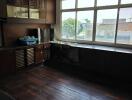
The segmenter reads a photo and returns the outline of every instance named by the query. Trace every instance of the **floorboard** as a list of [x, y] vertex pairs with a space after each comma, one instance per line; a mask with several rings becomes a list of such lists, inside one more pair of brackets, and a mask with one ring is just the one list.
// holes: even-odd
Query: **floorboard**
[[15, 75], [7, 77], [3, 79], [1, 79], [0, 84], [0, 88], [8, 93], [18, 100], [132, 100], [130, 93], [129, 93], [126, 91], [121, 91], [113, 89], [100, 85], [96, 83], [85, 81], [73, 76], [68, 75], [55, 69], [54, 69], [47, 67], [42, 66], [38, 66], [31, 69], [28, 69], [15, 74]]

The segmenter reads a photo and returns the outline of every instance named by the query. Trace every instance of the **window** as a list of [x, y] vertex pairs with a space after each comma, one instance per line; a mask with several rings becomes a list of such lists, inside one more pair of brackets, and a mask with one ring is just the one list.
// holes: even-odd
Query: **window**
[[62, 15], [62, 38], [65, 39], [75, 39], [75, 12], [63, 12]]
[[62, 0], [62, 9], [71, 9], [75, 8], [75, 0]]
[[94, 0], [78, 0], [78, 8], [93, 7], [94, 7]]
[[132, 8], [122, 8], [120, 9], [119, 18], [118, 26], [117, 39], [117, 43], [126, 44], [132, 44]]
[[59, 25], [58, 33], [60, 33], [62, 34], [58, 37], [62, 40], [69, 41], [90, 43], [107, 45], [109, 44], [114, 46], [119, 44], [120, 45], [122, 46], [129, 45], [127, 46], [132, 45], [132, 0], [58, 0], [60, 6], [58, 9], [59, 12], [58, 15], [60, 18], [58, 16], [58, 22], [61, 22], [57, 25]]
[[96, 31], [96, 41], [106, 42], [110, 42], [114, 43], [116, 24], [117, 13], [117, 9], [109, 9], [105, 10], [98, 10], [97, 14], [97, 18]]
[[121, 4], [127, 4], [132, 3], [132, 0], [121, 0]]
[[97, 6], [102, 6], [113, 5], [117, 5], [118, 4], [118, 0], [97, 0]]
[[77, 40], [87, 40], [92, 41], [92, 37], [93, 27], [93, 11], [78, 11], [77, 14]]

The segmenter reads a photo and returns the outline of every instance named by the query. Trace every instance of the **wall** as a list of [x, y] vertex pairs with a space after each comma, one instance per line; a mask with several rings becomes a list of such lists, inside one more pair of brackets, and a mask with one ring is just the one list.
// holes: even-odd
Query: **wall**
[[1, 27], [2, 29], [1, 25], [1, 21], [0, 23], [0, 48], [2, 45], [2, 30]]
[[27, 29], [32, 28], [50, 28], [50, 25], [42, 24], [27, 24], [21, 23], [23, 24], [19, 23], [20, 24], [12, 23], [5, 23], [4, 26], [4, 43], [7, 48], [7, 46], [11, 46], [15, 45], [16, 40], [20, 37], [25, 36], [27, 32]]

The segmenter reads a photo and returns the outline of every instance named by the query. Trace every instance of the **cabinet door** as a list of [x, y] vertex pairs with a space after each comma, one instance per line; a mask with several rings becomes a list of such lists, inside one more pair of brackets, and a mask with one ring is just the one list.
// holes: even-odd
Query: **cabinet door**
[[6, 0], [0, 0], [0, 18], [6, 18]]
[[50, 45], [51, 44], [48, 43], [44, 44], [44, 49], [43, 53], [44, 57], [44, 61], [46, 61], [50, 59]]
[[5, 75], [15, 72], [15, 51], [13, 50], [2, 50], [4, 51], [0, 51], [0, 75]]
[[46, 11], [45, 6], [45, 0], [29, 0], [29, 15], [30, 19], [40, 19], [44, 22], [42, 23], [45, 23], [45, 17], [46, 19], [45, 14]]
[[34, 48], [29, 48], [26, 50], [27, 60], [27, 66], [33, 65], [34, 63]]
[[43, 45], [39, 45], [35, 47], [35, 62], [36, 64], [41, 63], [44, 61], [44, 54], [43, 49]]
[[7, 0], [7, 16], [10, 17], [23, 18], [28, 18], [28, 0]]
[[56, 4], [56, 0], [46, 0], [46, 23], [50, 24], [54, 24], [55, 23], [55, 19], [56, 17], [55, 18], [56, 14], [56, 8], [55, 10], [56, 6], [55, 8]]
[[25, 53], [24, 49], [19, 49], [21, 50], [17, 50], [15, 51], [16, 61], [16, 70], [20, 69], [25, 67]]
[[40, 11], [39, 16], [40, 14], [40, 19], [44, 19], [45, 22], [46, 16], [46, 0], [40, 0]]
[[40, 0], [29, 0], [29, 17], [32, 19], [39, 19], [39, 10]]

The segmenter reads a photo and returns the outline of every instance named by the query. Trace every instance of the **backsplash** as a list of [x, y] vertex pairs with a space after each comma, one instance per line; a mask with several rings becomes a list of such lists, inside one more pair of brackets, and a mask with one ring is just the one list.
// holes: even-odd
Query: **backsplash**
[[29, 29], [33, 29], [37, 28], [35, 29], [40, 28], [46, 29], [50, 28], [50, 25], [46, 24], [17, 24], [7, 23], [5, 24], [4, 25], [4, 42], [6, 47], [11, 46], [15, 46], [16, 44], [16, 40], [19, 38], [27, 35], [27, 30]]

